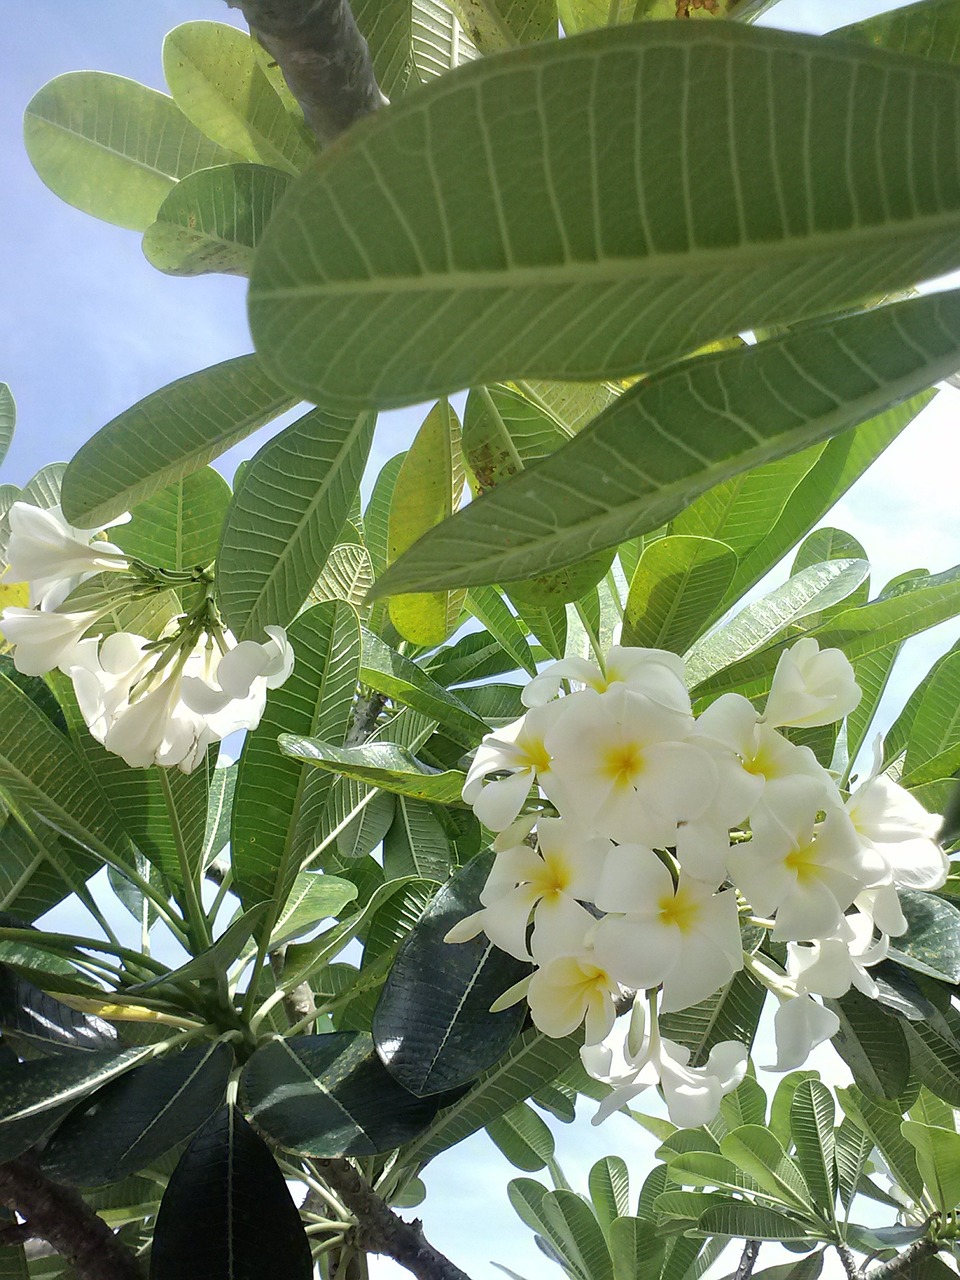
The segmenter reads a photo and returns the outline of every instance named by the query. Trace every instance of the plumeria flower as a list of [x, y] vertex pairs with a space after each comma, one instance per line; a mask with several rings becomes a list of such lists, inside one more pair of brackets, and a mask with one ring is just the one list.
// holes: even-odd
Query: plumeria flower
[[651, 850], [635, 845], [622, 844], [613, 849], [606, 859], [595, 901], [599, 909], [610, 912], [596, 925], [595, 948], [598, 961], [626, 986], [644, 990], [663, 984], [662, 1008], [668, 1012], [686, 1008], [710, 996], [742, 967], [743, 956], [736, 897], [734, 892], [714, 893], [715, 886], [689, 878], [682, 872], [675, 888], [670, 871]]
[[690, 699], [685, 683], [684, 661], [677, 655], [666, 650], [631, 647], [613, 646], [606, 657], [604, 670], [595, 662], [576, 656], [563, 659], [547, 667], [526, 685], [521, 695], [524, 706], [531, 707], [542, 705], [557, 696], [563, 680], [568, 680], [601, 694], [619, 683], [667, 708], [690, 715]]
[[763, 1068], [770, 1071], [785, 1072], [797, 1069], [804, 1064], [814, 1048], [833, 1037], [840, 1029], [839, 1018], [834, 1012], [825, 1008], [810, 995], [782, 995], [778, 993], [780, 1003], [774, 1018], [774, 1029], [777, 1052], [776, 1062]]
[[566, 951], [577, 950], [595, 920], [579, 903], [584, 899], [592, 902], [604, 860], [612, 846], [607, 840], [586, 833], [569, 820], [541, 816], [537, 826], [539, 852], [523, 842], [499, 851], [480, 897], [483, 909], [459, 922], [445, 935], [448, 942], [466, 941], [482, 930], [499, 948], [521, 959], [530, 959], [531, 952], [527, 942], [528, 922], [534, 914], [533, 953], [541, 964]]
[[[8, 568], [5, 577], [9, 580], [30, 582], [30, 604], [48, 610], [56, 608], [82, 581], [99, 572], [128, 569], [129, 561], [115, 545], [96, 538], [102, 529], [77, 529], [67, 523], [59, 506], [43, 509], [24, 502], [14, 502], [8, 514], [10, 533], [6, 554]], [[129, 515], [123, 515], [106, 528], [129, 520]]]
[[840, 927], [833, 936], [802, 945], [791, 943], [788, 947], [787, 974], [793, 981], [799, 994], [813, 994], [828, 998], [838, 998], [846, 993], [852, 985], [869, 997], [876, 999], [880, 990], [866, 969], [886, 958], [889, 938], [883, 934], [875, 941], [873, 920], [859, 911], [843, 917]]
[[561, 701], [566, 710], [544, 737], [551, 759], [551, 772], [541, 785], [563, 814], [567, 812], [602, 834], [619, 841], [639, 841], [658, 848], [673, 840], [678, 822], [695, 820], [706, 812], [716, 796], [717, 772], [708, 754], [685, 740], [693, 725], [692, 716], [654, 702], [621, 685], [602, 695], [587, 691]]
[[[551, 770], [551, 756], [545, 745], [545, 734], [563, 708], [563, 703], [556, 703], [549, 706], [533, 709], [517, 720], [484, 737], [467, 774], [462, 793], [465, 803], [471, 805], [480, 822], [491, 831], [502, 831], [516, 819], [532, 787], [537, 780], [544, 782]], [[506, 774], [501, 778], [485, 781], [491, 774]]]
[[873, 773], [853, 791], [846, 804], [847, 813], [861, 840], [882, 857], [890, 873], [889, 878], [897, 887], [922, 890], [936, 890], [945, 883], [949, 869], [948, 859], [935, 839], [942, 825], [942, 817], [930, 813], [905, 789], [880, 772], [881, 754], [878, 739]]
[[817, 727], [838, 721], [855, 709], [863, 696], [851, 664], [841, 651], [833, 648], [821, 650], [813, 637], [804, 637], [782, 653], [777, 666], [763, 716], [764, 722], [770, 726]]
[[713, 1046], [704, 1067], [689, 1067], [690, 1050], [660, 1036], [658, 1023], [653, 1016], [649, 1030], [645, 1026], [643, 1002], [637, 998], [626, 1029], [616, 1028], [603, 1044], [583, 1046], [580, 1057], [589, 1075], [611, 1086], [612, 1091], [601, 1103], [592, 1123], [598, 1124], [645, 1089], [657, 1083], [661, 1085], [671, 1121], [680, 1128], [694, 1128], [711, 1122], [717, 1115], [722, 1097], [736, 1089], [745, 1077], [748, 1057], [745, 1045], [735, 1041], [726, 1041]]
[[775, 940], [807, 940], [831, 936], [840, 925], [842, 914], [860, 892], [884, 873], [881, 859], [863, 846], [846, 812], [839, 805], [826, 808], [823, 822], [816, 822], [822, 801], [821, 788], [813, 781], [806, 787], [797, 786], [778, 795], [775, 806], [769, 806], [754, 818], [752, 839], [731, 849], [728, 860], [732, 877], [750, 903], [762, 916], [777, 914], [771, 936]]
[[71, 665], [77, 646], [83, 636], [107, 610], [75, 611], [45, 611], [40, 609], [9, 606], [0, 615], [0, 631], [14, 648], [13, 659], [16, 669], [26, 675], [42, 675], [58, 667], [66, 673]]
[[225, 642], [232, 645], [223, 655], [210, 645], [194, 651], [184, 671], [183, 684], [183, 697], [188, 707], [208, 717], [217, 713], [234, 701], [245, 701], [253, 695], [262, 711], [263, 699], [260, 695], [263, 690], [282, 686], [294, 668], [294, 653], [283, 628], [268, 625], [264, 629], [270, 638], [266, 643], [243, 641], [236, 645], [230, 632], [224, 632]]
[[599, 962], [591, 948], [582, 946], [574, 953], [555, 957], [533, 974], [526, 989], [526, 995], [534, 1024], [547, 1036], [558, 1038], [568, 1035], [585, 1022], [585, 1038], [587, 1043], [598, 1043], [610, 1032], [616, 1018], [615, 999], [620, 993], [619, 983]]

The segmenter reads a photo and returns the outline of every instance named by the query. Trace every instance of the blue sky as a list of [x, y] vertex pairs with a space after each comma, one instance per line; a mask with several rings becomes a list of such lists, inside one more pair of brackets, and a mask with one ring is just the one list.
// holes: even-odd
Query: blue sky
[[[87, 68], [111, 71], [163, 88], [159, 53], [164, 33], [182, 21], [208, 18], [241, 24], [221, 0], [34, 0], [9, 15], [4, 27], [5, 73], [0, 85], [0, 181], [3, 227], [0, 268], [5, 294], [0, 327], [0, 378], [9, 381], [20, 408], [17, 435], [0, 480], [24, 483], [41, 464], [70, 456], [94, 431], [144, 395], [179, 376], [250, 349], [242, 281], [224, 278], [174, 279], [155, 272], [142, 257], [138, 235], [102, 224], [64, 205], [38, 182], [19, 141], [21, 113], [34, 92], [57, 73]], [[921, 564], [936, 572], [960, 561], [960, 521], [956, 512], [958, 392], [947, 391], [907, 431], [830, 518], [861, 538], [877, 567], [878, 582]], [[493, 1280], [492, 1257], [533, 1279], [560, 1272], [545, 1262], [507, 1205], [503, 1187], [512, 1171], [482, 1134], [429, 1167], [429, 1198], [420, 1210], [429, 1238], [480, 1280]], [[655, 1146], [634, 1123], [617, 1115], [599, 1131], [580, 1121], [572, 1128], [558, 1127], [559, 1160], [579, 1188], [591, 1161], [610, 1151], [626, 1156], [638, 1188]], [[892, 6], [872, 0], [784, 0], [768, 17], [775, 24], [818, 32]], [[892, 702], [903, 697], [958, 628], [950, 626], [910, 646]], [[420, 415], [409, 410], [380, 424], [379, 458], [404, 447]], [[254, 437], [224, 461], [228, 475], [241, 452], [250, 454], [263, 437]], [[379, 1279], [408, 1273], [379, 1262], [372, 1273]]]

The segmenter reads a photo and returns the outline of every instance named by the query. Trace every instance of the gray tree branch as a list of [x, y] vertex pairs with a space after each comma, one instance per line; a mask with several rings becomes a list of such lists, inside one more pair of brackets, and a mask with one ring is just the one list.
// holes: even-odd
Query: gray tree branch
[[290, 89], [303, 109], [305, 120], [322, 144], [330, 143], [356, 121], [387, 103], [377, 83], [367, 43], [357, 27], [348, 0], [226, 0], [229, 7], [241, 9], [252, 33], [276, 61]]

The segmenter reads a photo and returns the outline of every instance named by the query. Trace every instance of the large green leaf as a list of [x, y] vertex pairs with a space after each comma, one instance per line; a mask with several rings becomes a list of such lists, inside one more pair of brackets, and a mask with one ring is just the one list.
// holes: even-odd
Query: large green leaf
[[72, 1112], [43, 1149], [43, 1168], [51, 1177], [80, 1186], [98, 1186], [115, 1182], [148, 1166], [199, 1128], [222, 1102], [234, 1057], [229, 1044], [209, 1042], [134, 1069], [103, 1087]]
[[581, 1197], [568, 1188], [562, 1187], [543, 1196], [540, 1207], [545, 1222], [552, 1231], [552, 1238], [555, 1243], [559, 1242], [562, 1253], [589, 1280], [613, 1280], [612, 1262], [606, 1239], [594, 1214]]
[[952, 775], [960, 766], [960, 650], [944, 656], [926, 681], [921, 700], [912, 723], [901, 780], [906, 787]]
[[839, 28], [829, 33], [834, 37], [860, 41], [874, 47], [894, 50], [926, 58], [955, 62], [960, 61], [960, 8], [955, 0], [924, 0], [918, 3], [909, 4], [898, 11], [881, 13], [864, 21]]
[[849, 1116], [844, 1116], [839, 1127], [835, 1130], [835, 1154], [837, 1179], [840, 1198], [845, 1210], [849, 1211], [874, 1145], [873, 1139], [851, 1120]]
[[644, 548], [632, 579], [625, 607], [622, 644], [667, 649], [681, 655], [687, 650], [713, 616], [716, 607], [723, 598], [736, 569], [737, 557], [730, 547], [713, 539], [677, 535], [658, 539]]
[[480, 52], [486, 55], [526, 44], [557, 37], [559, 33], [555, 0], [450, 0], [450, 7]]
[[499, 950], [483, 936], [456, 945], [443, 940], [452, 926], [480, 907], [479, 897], [493, 861], [493, 854], [481, 854], [454, 874], [401, 945], [373, 1018], [373, 1032], [379, 1053], [392, 1076], [413, 1093], [425, 1096], [454, 1088], [477, 1077], [507, 1051], [520, 1030], [525, 1014], [523, 1001], [496, 1014], [489, 1011], [494, 1001], [530, 971], [530, 966]]
[[270, 440], [247, 466], [236, 489], [223, 530], [217, 561], [217, 580], [220, 604], [227, 621], [238, 637], [259, 637], [265, 624], [286, 625], [296, 615], [318, 577], [356, 497], [373, 436], [375, 414], [340, 416], [318, 407]]
[[100, 1018], [82, 1013], [56, 999], [48, 993], [4, 964], [0, 964], [0, 1027], [8, 1043], [15, 1044], [41, 1054], [68, 1054], [118, 1048], [116, 1028]]
[[347, 879], [314, 871], [305, 871], [298, 875], [278, 917], [271, 938], [271, 946], [275, 947], [313, 929], [324, 919], [341, 915], [347, 905], [357, 899], [357, 885]]
[[362, 629], [363, 646], [361, 659], [360, 678], [362, 683], [397, 702], [407, 705], [439, 722], [450, 736], [470, 747], [489, 730], [487, 724], [458, 697], [446, 689], [416, 663], [398, 652], [367, 630]]
[[377, 1057], [370, 1035], [358, 1032], [337, 1032], [313, 1036], [299, 1036], [266, 1044], [249, 1059], [241, 1077], [240, 1102], [257, 1126], [284, 1148], [314, 1157], [365, 1156], [391, 1150], [420, 1134], [435, 1115], [442, 1099], [415, 1097], [396, 1082]]
[[720, 1141], [721, 1154], [750, 1177], [770, 1196], [804, 1213], [812, 1212], [813, 1204], [803, 1176], [795, 1161], [786, 1155], [780, 1143], [768, 1128], [758, 1125], [745, 1125], [727, 1134]]
[[184, 1276], [201, 1275], [207, 1280], [241, 1280], [255, 1276], [283, 1276], [285, 1280], [311, 1280], [313, 1268], [308, 1239], [282, 1174], [265, 1142], [253, 1131], [235, 1106], [225, 1105], [203, 1125], [184, 1152], [167, 1185], [156, 1222], [151, 1253], [151, 1280], [183, 1280]]
[[904, 1028], [910, 1051], [910, 1064], [913, 1075], [935, 1095], [949, 1102], [951, 1106], [960, 1106], [960, 1016], [950, 1007], [926, 1021], [905, 1023]]
[[375, 586], [378, 594], [457, 582], [470, 585], [551, 569], [655, 528], [705, 490], [739, 473], [829, 438], [928, 385], [960, 362], [960, 344], [955, 337], [960, 293], [913, 299], [865, 313], [802, 327], [779, 338], [676, 365], [633, 387], [564, 447], [488, 493], [422, 538]]
[[[952, 69], [858, 46], [731, 24], [651, 23], [608, 29], [485, 59], [360, 126], [348, 147], [325, 152], [272, 222], [254, 269], [251, 298], [253, 337], [273, 372], [308, 395], [387, 407], [486, 382], [528, 376], [588, 379], [639, 371], [743, 330], [817, 314], [942, 273], [960, 262], [956, 78]], [[909, 104], [922, 100], [927, 126], [916, 138]], [[704, 100], [714, 104], [713, 127], [704, 130], [699, 112]], [[692, 83], [698, 92], [678, 99], [675, 86]], [[445, 180], [422, 182], [424, 168]]]
[[788, 1215], [766, 1207], [730, 1201], [727, 1205], [719, 1205], [707, 1208], [699, 1220], [699, 1229], [705, 1234], [758, 1240], [811, 1242], [817, 1238], [812, 1234], [810, 1226]]
[[165, 76], [178, 107], [202, 132], [243, 159], [297, 174], [310, 162], [318, 147], [303, 122], [290, 113], [258, 61], [250, 37], [236, 28], [217, 22], [189, 22], [176, 27], [164, 40], [163, 61]]
[[334, 773], [405, 796], [438, 804], [463, 805], [461, 794], [466, 774], [456, 770], [434, 771], [423, 767], [406, 749], [389, 742], [371, 743], [357, 748], [338, 748], [318, 739], [283, 733], [279, 740], [280, 751], [286, 756]]
[[818, 1080], [808, 1079], [800, 1082], [794, 1094], [791, 1109], [791, 1128], [796, 1150], [796, 1160], [815, 1205], [829, 1219], [834, 1218], [837, 1187], [836, 1167], [835, 1112], [834, 1100], [828, 1089]]
[[502, 1153], [515, 1167], [528, 1172], [535, 1172], [545, 1167], [554, 1155], [555, 1146], [552, 1132], [544, 1120], [526, 1102], [521, 1102], [490, 1122], [486, 1127], [488, 1135]]
[[900, 895], [902, 908], [908, 924], [907, 931], [894, 939], [889, 954], [901, 964], [932, 977], [943, 979], [953, 984], [960, 983], [960, 909], [935, 894], [912, 890], [901, 890]]
[[142, 231], [152, 222], [165, 196], [177, 180], [199, 169], [235, 162], [241, 157], [206, 138], [166, 95], [122, 77], [94, 71], [79, 71], [60, 76], [45, 85], [27, 104], [24, 123], [24, 137], [28, 155], [42, 181], [67, 203], [116, 225]]
[[836, 1089], [837, 1097], [844, 1111], [858, 1127], [872, 1138], [897, 1183], [918, 1201], [922, 1191], [922, 1180], [919, 1173], [914, 1150], [901, 1133], [902, 1116], [896, 1104], [874, 1101], [855, 1086]]
[[402, 796], [397, 796], [393, 822], [383, 840], [383, 865], [388, 878], [413, 875], [443, 883], [448, 876], [455, 854], [450, 838], [430, 805]]
[[656, 1276], [659, 1272], [666, 1241], [655, 1225], [640, 1218], [624, 1215], [617, 1218], [610, 1224], [608, 1240], [613, 1268], [613, 1280], [632, 1280], [645, 1275]]
[[353, 0], [351, 7], [358, 27], [368, 44], [377, 81], [383, 93], [392, 100], [400, 95], [411, 79], [413, 26], [415, 19], [415, 7], [410, 0]]
[[168, 194], [157, 212], [156, 220], [144, 232], [143, 251], [148, 261], [157, 269], [175, 276], [195, 276], [214, 272], [248, 277], [252, 269], [254, 251], [278, 202], [291, 182], [288, 175], [265, 165], [225, 165], [186, 176]]
[[231, 828], [231, 851], [235, 888], [245, 905], [271, 900], [280, 908], [291, 889], [303, 858], [311, 852], [330, 784], [278, 752], [276, 745], [278, 733], [319, 731], [341, 742], [348, 727], [359, 668], [360, 638], [356, 615], [348, 605], [331, 602], [315, 606], [296, 619], [287, 633], [297, 657], [294, 669], [284, 686], [271, 692], [260, 725], [246, 737], [241, 758]]
[[268, 377], [254, 355], [233, 358], [175, 381], [144, 398], [105, 426], [75, 454], [64, 480], [62, 500], [66, 519], [83, 528], [115, 518], [166, 485], [200, 468], [296, 403], [297, 398]]
[[209, 566], [216, 556], [221, 527], [230, 497], [230, 489], [223, 477], [211, 468], [205, 467], [176, 481], [139, 504], [130, 523], [111, 530], [111, 538], [125, 553], [158, 567], [175, 570]]

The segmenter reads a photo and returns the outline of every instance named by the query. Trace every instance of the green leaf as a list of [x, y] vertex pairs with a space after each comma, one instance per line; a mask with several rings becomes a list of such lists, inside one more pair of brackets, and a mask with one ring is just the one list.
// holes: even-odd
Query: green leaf
[[914, 1150], [901, 1133], [902, 1116], [895, 1104], [874, 1101], [855, 1086], [835, 1090], [837, 1097], [844, 1111], [856, 1125], [872, 1139], [890, 1170], [895, 1180], [916, 1202], [921, 1197], [923, 1184], [918, 1169]]
[[904, 1029], [910, 1049], [910, 1064], [914, 1076], [931, 1091], [955, 1106], [960, 1106], [960, 1019], [952, 1008], [948, 1007], [941, 1013], [937, 1013], [928, 1021], [905, 1024]]
[[597, 1220], [591, 1209], [580, 1196], [565, 1188], [561, 1188], [544, 1195], [540, 1208], [545, 1220], [553, 1230], [555, 1240], [559, 1240], [564, 1254], [588, 1280], [613, 1280], [612, 1262], [606, 1240]]
[[531, 1027], [515, 1040], [507, 1052], [467, 1090], [461, 1098], [441, 1111], [426, 1132], [402, 1150], [399, 1157], [405, 1167], [416, 1167], [458, 1143], [536, 1091], [545, 1083], [555, 1080], [565, 1069], [578, 1060], [580, 1037], [571, 1036], [558, 1040], [547, 1037]]
[[450, 7], [481, 54], [487, 55], [515, 47], [557, 37], [558, 31], [556, 6], [553, 0], [450, 0]]
[[314, 928], [319, 922], [327, 918], [340, 916], [346, 906], [357, 898], [358, 890], [353, 882], [340, 877], [315, 871], [306, 871], [297, 875], [276, 922], [271, 938], [271, 947], [279, 946]]
[[165, 486], [200, 468], [296, 403], [296, 398], [266, 375], [256, 357], [247, 354], [198, 371], [155, 391], [108, 423], [75, 454], [64, 479], [62, 500], [65, 518], [81, 527], [91, 527], [115, 518]]
[[608, 1241], [613, 1267], [613, 1280], [635, 1280], [639, 1276], [658, 1276], [666, 1241], [653, 1224], [640, 1218], [621, 1215], [610, 1224]]
[[861, 1089], [877, 1098], [895, 1099], [906, 1087], [910, 1072], [910, 1059], [903, 1022], [883, 1011], [878, 1003], [852, 988], [838, 1000], [825, 1003], [839, 1018], [840, 1028], [831, 1041], [835, 1049], [850, 1068], [854, 1079]]
[[249, 35], [231, 26], [214, 22], [191, 22], [180, 25], [167, 35], [163, 47], [164, 74], [174, 99], [181, 111], [206, 135], [244, 160], [271, 166], [296, 175], [309, 163], [318, 148], [307, 127], [288, 111], [258, 61]]
[[431, 807], [425, 803], [402, 796], [397, 796], [393, 822], [383, 840], [383, 866], [388, 878], [413, 875], [434, 880], [441, 883], [446, 880], [456, 856], [447, 833]]
[[239, 638], [259, 638], [265, 624], [287, 625], [296, 615], [321, 572], [357, 494], [375, 428], [375, 414], [342, 416], [317, 408], [283, 430], [254, 456], [237, 487], [224, 524], [217, 560], [218, 598], [228, 624]]
[[901, 784], [908, 787], [952, 775], [960, 766], [960, 652], [953, 652], [944, 656], [924, 683], [925, 687], [911, 727], [901, 779]]
[[906, 967], [936, 978], [945, 979], [954, 984], [960, 983], [960, 909], [935, 894], [912, 890], [901, 890], [899, 896], [908, 925], [907, 931], [897, 937], [889, 952], [890, 957]]
[[720, 1116], [728, 1129], [734, 1129], [744, 1125], [766, 1125], [766, 1095], [762, 1086], [752, 1076], [747, 1076], [734, 1091], [724, 1096], [720, 1104]]
[[923, 4], [913, 2], [898, 12], [881, 13], [864, 21], [839, 28], [830, 33], [832, 37], [861, 41], [874, 47], [894, 50], [925, 58], [954, 62], [958, 61], [958, 12], [956, 0], [924, 0]]
[[104, 1086], [73, 1111], [42, 1150], [43, 1170], [52, 1178], [85, 1187], [107, 1185], [140, 1171], [195, 1132], [221, 1104], [233, 1061], [233, 1051], [226, 1043], [211, 1043], [187, 1048], [161, 1060], [138, 1067]]
[[63, 1117], [63, 1113], [91, 1092], [129, 1070], [151, 1052], [148, 1047], [121, 1051], [107, 1050], [45, 1058], [0, 1069], [0, 1159], [11, 1159], [39, 1140]]
[[14, 398], [8, 385], [3, 381], [0, 385], [0, 462], [2, 462], [9, 448], [14, 432], [16, 420], [16, 406]]
[[529, 965], [499, 950], [483, 936], [456, 944], [443, 941], [451, 927], [480, 906], [479, 897], [493, 861], [493, 854], [482, 854], [454, 873], [400, 947], [374, 1015], [373, 1032], [378, 1051], [389, 1071], [401, 1085], [420, 1096], [452, 1089], [477, 1077], [507, 1051], [520, 1030], [526, 1013], [523, 1001], [498, 1013], [490, 1013], [491, 1003], [531, 971]]
[[960, 294], [939, 294], [807, 326], [774, 339], [675, 365], [636, 384], [564, 447], [488, 493], [424, 536], [376, 585], [375, 594], [506, 580], [558, 567], [656, 528], [709, 488], [742, 472], [827, 439], [921, 389], [960, 361], [960, 344], [952, 347], [947, 335], [960, 311]]
[[720, 1141], [720, 1154], [746, 1173], [766, 1192], [782, 1203], [805, 1212], [813, 1212], [813, 1205], [810, 1192], [796, 1163], [786, 1155], [781, 1145], [769, 1129], [758, 1125], [745, 1125], [727, 1134]]
[[453, 770], [439, 772], [427, 770], [404, 748], [388, 742], [374, 743], [354, 748], [337, 748], [317, 739], [282, 733], [279, 739], [280, 750], [286, 756], [388, 791], [433, 803], [462, 806], [461, 793], [466, 774]]
[[256, 1126], [285, 1148], [312, 1157], [363, 1156], [389, 1151], [417, 1136], [435, 1116], [440, 1100], [418, 1098], [401, 1087], [386, 1070], [375, 1052], [371, 1036], [358, 1032], [336, 1032], [271, 1041], [257, 1050], [244, 1067], [240, 1084], [240, 1102]]
[[[376, 849], [392, 825], [395, 814], [395, 797], [388, 792], [375, 790], [370, 795], [370, 789], [345, 778], [339, 778], [331, 789], [326, 825], [336, 830], [348, 814], [359, 808], [360, 799], [370, 799], [337, 834], [337, 852], [342, 859], [362, 858]], [[319, 773], [318, 780], [324, 776]]]
[[421, 82], [426, 82], [479, 56], [476, 48], [446, 5], [435, 0], [412, 0], [412, 53], [414, 69]]
[[238, 765], [214, 767], [210, 774], [208, 803], [203, 846], [200, 861], [201, 867], [205, 869], [228, 843], [238, 770]]
[[[435, 405], [424, 420], [403, 460], [394, 485], [388, 525], [388, 561], [394, 561], [424, 533], [449, 517], [458, 506], [463, 485], [459, 420], [445, 397]], [[462, 592], [423, 593], [410, 599], [392, 600], [389, 604], [390, 620], [403, 638], [421, 646], [430, 647], [443, 643], [457, 627], [463, 600]]]
[[366, 629], [362, 629], [362, 649], [360, 679], [362, 683], [395, 701], [408, 705], [442, 724], [448, 733], [465, 746], [472, 746], [489, 730], [489, 726], [458, 697], [447, 689], [415, 662], [399, 653]]
[[118, 1048], [116, 1029], [102, 1019], [82, 1013], [57, 1000], [32, 982], [18, 975], [5, 964], [0, 964], [0, 1027], [8, 1041], [18, 1044], [25, 1043], [31, 1050], [44, 1054], [68, 1054]]
[[286, 732], [320, 732], [342, 741], [349, 723], [359, 670], [360, 636], [356, 616], [347, 604], [327, 603], [315, 606], [295, 620], [287, 633], [297, 657], [293, 672], [282, 687], [270, 692], [260, 726], [246, 736], [241, 757], [231, 829], [231, 851], [235, 889], [246, 906], [263, 900], [283, 904], [305, 857], [312, 851], [316, 831], [328, 794], [330, 781], [281, 754], [276, 747], [277, 735]]
[[836, 1143], [834, 1130], [835, 1110], [833, 1098], [828, 1089], [817, 1080], [808, 1079], [800, 1082], [794, 1094], [791, 1109], [791, 1130], [796, 1149], [796, 1160], [807, 1188], [816, 1206], [829, 1220], [834, 1218], [837, 1187], [835, 1159]]
[[681, 655], [689, 648], [709, 622], [727, 590], [736, 568], [737, 557], [730, 547], [713, 539], [684, 536], [667, 536], [649, 544], [643, 551], [632, 579], [625, 607], [622, 644], [667, 649]]
[[838, 1186], [841, 1202], [848, 1213], [874, 1146], [873, 1139], [848, 1117], [844, 1116], [836, 1131], [835, 1144], [835, 1154]]
[[412, 26], [415, 19], [414, 7], [409, 0], [354, 0], [351, 6], [358, 27], [368, 44], [373, 62], [375, 76], [384, 94], [392, 100], [404, 91], [412, 77]]
[[510, 1163], [523, 1171], [534, 1172], [544, 1168], [554, 1155], [554, 1140], [550, 1128], [527, 1103], [521, 1102], [490, 1122], [486, 1127], [488, 1135]]
[[943, 1214], [952, 1212], [960, 1201], [960, 1135], [954, 1130], [925, 1124], [912, 1120], [905, 1120], [901, 1125], [901, 1132], [916, 1150], [918, 1166], [926, 1188]]
[[766, 991], [744, 971], [734, 975], [729, 983], [704, 1001], [685, 1010], [661, 1016], [660, 1024], [663, 1035], [691, 1050], [690, 1066], [702, 1066], [714, 1045], [727, 1040], [737, 1040], [751, 1048], [766, 995]]
[[511, 387], [495, 385], [471, 389], [468, 395], [464, 415], [462, 443], [465, 461], [472, 475], [475, 491], [482, 493], [516, 474], [525, 467], [553, 452], [576, 434], [546, 407]]
[[174, 970], [128, 988], [132, 992], [138, 993], [166, 987], [171, 984], [193, 983], [212, 980], [222, 983], [227, 970], [239, 956], [262, 924], [267, 915], [267, 904], [261, 902], [256, 904], [248, 910], [237, 914], [228, 926], [211, 945]]
[[238, 155], [205, 138], [166, 95], [119, 76], [93, 71], [81, 71], [59, 76], [44, 86], [27, 105], [24, 122], [24, 140], [29, 157], [41, 180], [65, 202], [115, 225], [141, 231], [150, 225], [173, 183], [194, 171], [237, 161]]
[[759, 1240], [811, 1242], [819, 1238], [811, 1227], [786, 1214], [761, 1206], [732, 1202], [727, 1205], [708, 1208], [699, 1220], [699, 1229], [710, 1235]]
[[333, 547], [319, 576], [310, 593], [309, 599], [312, 604], [328, 600], [341, 600], [350, 604], [364, 622], [371, 621], [371, 608], [366, 599], [374, 581], [373, 568], [365, 548], [357, 543], [341, 543]]
[[532, 676], [536, 673], [536, 665], [526, 638], [526, 629], [522, 627], [503, 599], [499, 591], [492, 587], [478, 587], [466, 594], [465, 606], [487, 629], [516, 661], [518, 667]]
[[252, 269], [254, 252], [274, 210], [290, 184], [289, 176], [273, 168], [248, 163], [207, 169], [183, 178], [167, 195], [157, 211], [156, 220], [144, 231], [143, 252], [150, 264], [168, 275], [191, 277], [213, 272], [248, 277]]
[[208, 1280], [241, 1280], [245, 1276], [283, 1275], [284, 1280], [311, 1280], [313, 1269], [309, 1243], [298, 1212], [270, 1150], [234, 1106], [227, 1105], [218, 1110], [196, 1134], [176, 1166], [165, 1191], [156, 1222], [151, 1253], [151, 1280], [180, 1280], [189, 1275], [202, 1275]]
[[[646, 369], [733, 333], [824, 312], [943, 273], [958, 264], [955, 79], [949, 68], [855, 46], [733, 24], [639, 23], [540, 45], [470, 65], [455, 78], [369, 119], [346, 147], [325, 152], [271, 224], [255, 266], [251, 296], [252, 332], [271, 369], [287, 384], [338, 402], [387, 407], [509, 377], [589, 379]], [[435, 173], [463, 175], [459, 181], [425, 185], [408, 181], [411, 152]], [[918, 141], [912, 132], [910, 101], [923, 101], [928, 126]], [[696, 80], [697, 96], [678, 108], [674, 86]], [[713, 129], [700, 129], [699, 103], [717, 103]], [[885, 139], [879, 168], [874, 144], [879, 119]], [[390, 203], [369, 198], [373, 188], [391, 192]], [[571, 101], [592, 106], [571, 115]]]
[[223, 477], [210, 467], [204, 467], [157, 492], [136, 507], [131, 522], [111, 530], [111, 539], [127, 554], [164, 569], [178, 570], [209, 566], [216, 556], [221, 527], [230, 497], [230, 489]]
[[629, 1215], [629, 1173], [625, 1162], [620, 1156], [606, 1156], [597, 1161], [590, 1169], [588, 1180], [589, 1191], [596, 1215], [610, 1242], [612, 1224], [615, 1219]]

